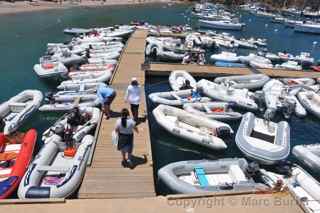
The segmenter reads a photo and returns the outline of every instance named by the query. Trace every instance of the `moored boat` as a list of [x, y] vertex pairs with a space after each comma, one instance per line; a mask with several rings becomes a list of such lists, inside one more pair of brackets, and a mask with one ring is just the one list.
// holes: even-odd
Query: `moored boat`
[[73, 110], [69, 113], [66, 114], [56, 121], [51, 127], [44, 131], [42, 135], [42, 141], [47, 142], [49, 141], [47, 139], [55, 134], [59, 134], [56, 132], [64, 128], [67, 124], [71, 122], [75, 125], [76, 125], [73, 129], [72, 136], [72, 140], [73, 138], [75, 142], [80, 142], [83, 138], [85, 135], [90, 134], [91, 131], [94, 130], [100, 120], [101, 111], [98, 108], [94, 107], [81, 107], [83, 108], [78, 108]]
[[199, 21], [199, 25], [200, 27], [204, 27], [216, 29], [227, 30], [242, 30], [245, 25], [244, 23], [235, 22], [226, 20], [216, 20], [218, 21], [210, 20], [204, 20], [200, 19]]
[[7, 138], [4, 134], [0, 133], [0, 146], [1, 150], [0, 155], [0, 199], [4, 199], [9, 197], [18, 187], [20, 182], [26, 171], [32, 159], [33, 153], [37, 138], [37, 133], [35, 129], [32, 129], [21, 135], [15, 135]]
[[314, 172], [319, 174], [320, 172], [320, 144], [318, 143], [314, 144], [304, 145], [299, 145], [295, 146], [292, 150], [292, 154], [301, 162]]
[[187, 71], [181, 70], [175, 70], [170, 73], [169, 79], [169, 83], [171, 87], [174, 91], [176, 91], [180, 90], [181, 87], [185, 84], [186, 80], [188, 80], [192, 88], [196, 88], [196, 81]]
[[210, 56], [210, 58], [212, 61], [227, 62], [235, 63], [239, 61], [239, 58], [236, 53], [228, 52], [224, 51], [219, 54], [214, 54]]
[[272, 122], [268, 121], [255, 117], [255, 115], [249, 112], [244, 115], [241, 122], [237, 132], [235, 140], [238, 147], [246, 156], [263, 164], [270, 165], [286, 159], [290, 153], [290, 128], [288, 123], [284, 121], [277, 123]]
[[309, 112], [318, 118], [320, 118], [320, 95], [315, 92], [311, 90], [307, 90], [309, 91], [302, 91], [297, 94], [299, 95], [297, 95], [300, 102], [308, 112]]
[[53, 63], [49, 63], [35, 64], [33, 68], [33, 69], [40, 78], [48, 78], [57, 77], [61, 77], [65, 76], [68, 71], [68, 69], [60, 62], [51, 62]]
[[200, 96], [196, 95], [193, 96], [194, 91], [190, 89], [188, 90], [171, 91], [167, 92], [158, 92], [149, 94], [149, 99], [154, 103], [169, 105], [176, 106], [181, 106], [186, 103], [201, 102], [206, 102], [210, 101], [210, 98]]
[[0, 117], [3, 121], [4, 123], [4, 129], [3, 131], [5, 135], [12, 133], [18, 129], [26, 119], [28, 119], [31, 115], [33, 113], [39, 108], [43, 98], [43, 96], [41, 92], [37, 90], [25, 90], [0, 105]]
[[256, 110], [259, 108], [258, 107], [254, 100], [254, 94], [246, 89], [237, 89], [233, 88], [229, 85], [219, 84], [203, 79], [199, 81], [198, 81], [197, 85], [201, 90], [204, 94], [214, 99], [226, 102], [232, 102], [239, 107], [240, 107], [251, 110]]
[[158, 178], [162, 181], [172, 190], [178, 193], [184, 193], [188, 194], [192, 193], [221, 192], [227, 192], [254, 191], [262, 190], [268, 188], [267, 186], [261, 183], [256, 183], [252, 178], [247, 176], [248, 162], [242, 158], [224, 158], [226, 159], [212, 160], [198, 160], [182, 161], [169, 164], [161, 168], [158, 172]]
[[296, 24], [294, 28], [294, 31], [297, 32], [307, 33], [320, 34], [320, 24], [318, 23], [299, 23], [301, 24]]
[[267, 75], [261, 74], [252, 74], [250, 75], [243, 75], [235, 76], [219, 77], [214, 80], [215, 83], [222, 83], [227, 82], [231, 83], [232, 87], [238, 89], [243, 89], [243, 88], [255, 90], [256, 89], [262, 88], [264, 84], [268, 82], [270, 79]]
[[60, 136], [55, 134], [52, 138], [51, 136], [41, 149], [33, 161], [30, 165], [21, 182], [18, 189], [18, 197], [22, 199], [41, 198], [65, 198], [73, 194], [79, 187], [83, 178], [86, 169], [91, 147], [93, 143], [94, 137], [90, 135], [86, 135], [82, 140], [81, 143], [73, 147], [74, 152], [70, 153], [68, 152], [65, 141]]
[[209, 102], [205, 103], [187, 103], [183, 105], [184, 110], [193, 114], [205, 117], [212, 119], [223, 121], [232, 120], [236, 120], [241, 119], [242, 115], [241, 113], [233, 111], [232, 106], [233, 108], [233, 103], [221, 102]]
[[314, 213], [319, 211], [320, 207], [320, 201], [319, 203], [320, 197], [320, 183], [307, 172], [303, 169], [301, 167], [295, 166], [294, 168], [293, 166], [291, 173], [291, 177], [287, 179], [287, 183], [289, 191], [293, 194], [296, 199], [296, 200], [303, 208], [307, 213]]
[[160, 105], [152, 111], [153, 114], [158, 124], [175, 136], [179, 137], [196, 144], [207, 147], [207, 148], [217, 150], [226, 149], [227, 145], [225, 143], [220, 137], [225, 137], [230, 135], [233, 131], [229, 125], [221, 122], [198, 116], [180, 109], [170, 106], [164, 105]]
[[87, 34], [93, 31], [91, 30], [93, 29], [78, 28], [67, 28], [62, 31], [66, 34], [75, 35], [83, 34]]

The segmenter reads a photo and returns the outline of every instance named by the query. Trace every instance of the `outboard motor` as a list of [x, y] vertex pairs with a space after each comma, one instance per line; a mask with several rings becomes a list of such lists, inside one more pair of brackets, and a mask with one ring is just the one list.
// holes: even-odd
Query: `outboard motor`
[[292, 167], [294, 164], [290, 161], [281, 161], [280, 163], [279, 161], [279, 165], [276, 168], [276, 172], [287, 177], [291, 177], [292, 175]]
[[151, 50], [150, 56], [154, 59], [156, 59], [158, 55], [158, 53], [157, 46], [153, 46], [152, 45]]
[[61, 137], [62, 138], [64, 138], [64, 129], [65, 129], [63, 124], [59, 124], [61, 123], [57, 124], [57, 126], [55, 126], [54, 130], [53, 130], [55, 134]]
[[223, 126], [216, 129], [217, 138], [218, 137], [223, 138], [229, 137], [231, 134], [230, 129], [227, 127]]
[[286, 119], [289, 119], [293, 113], [295, 109], [296, 104], [295, 100], [288, 98], [287, 97], [284, 101], [283, 106], [283, 114]]
[[256, 92], [255, 92], [253, 97], [255, 102], [256, 102], [260, 111], [263, 112], [265, 109], [265, 105], [264, 92], [262, 91], [258, 91]]
[[250, 163], [249, 163], [247, 168], [246, 171], [248, 175], [249, 176], [251, 177], [256, 176], [260, 169], [259, 164], [256, 162], [252, 162]]
[[231, 107], [231, 109], [238, 106], [236, 102], [232, 101], [231, 101], [229, 102], [228, 103], [227, 108], [230, 109]]
[[276, 110], [271, 108], [269, 108], [265, 111], [264, 116], [264, 118], [269, 121], [275, 116]]
[[45, 93], [45, 101], [46, 101], [51, 104], [53, 104], [55, 101], [54, 97], [54, 93], [52, 92], [49, 92]]

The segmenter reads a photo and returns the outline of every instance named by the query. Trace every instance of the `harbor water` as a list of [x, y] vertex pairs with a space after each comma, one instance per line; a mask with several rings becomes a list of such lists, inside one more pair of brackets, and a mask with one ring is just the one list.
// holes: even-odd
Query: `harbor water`
[[[46, 44], [50, 42], [65, 42], [71, 38], [63, 34], [63, 29], [69, 27], [96, 27], [109, 26], [117, 24], [127, 24], [135, 20], [143, 20], [155, 24], [171, 25], [184, 24], [194, 24], [194, 20], [189, 17], [187, 11], [190, 5], [174, 5], [169, 7], [165, 4], [151, 4], [153, 5], [103, 7], [99, 8], [74, 8], [62, 10], [54, 10], [13, 15], [0, 15], [0, 61], [0, 71], [2, 75], [0, 85], [0, 102], [4, 101], [25, 89], [38, 89], [45, 92], [54, 90], [58, 82], [52, 81], [44, 81], [38, 78], [32, 69], [46, 49]], [[295, 54], [305, 51], [310, 52], [315, 59], [320, 59], [320, 36], [295, 33], [290, 29], [278, 24], [272, 24], [267, 18], [257, 17], [250, 14], [242, 13], [241, 20], [247, 24], [245, 31], [233, 34], [238, 37], [259, 37], [268, 39], [268, 47], [271, 52], [285, 51]], [[194, 145], [171, 135], [157, 125], [151, 113], [149, 113], [152, 146], [155, 170], [171, 162], [196, 159], [215, 159], [225, 157], [243, 157], [234, 142], [234, 138], [228, 139], [228, 150], [221, 152], [216, 152]], [[299, 144], [309, 144], [319, 142], [320, 120], [309, 116], [303, 120], [295, 117], [290, 119], [291, 133], [291, 146]], [[38, 130], [39, 135], [55, 121], [59, 114], [37, 112], [20, 130], [25, 130], [32, 127]], [[147, 78], [146, 85], [146, 94], [170, 90], [167, 78]], [[168, 192], [160, 183], [157, 187], [157, 192], [161, 194]], [[148, 99], [148, 111], [150, 112], [155, 106]], [[239, 122], [230, 123], [236, 133]], [[41, 146], [41, 141], [39, 141], [38, 149]], [[294, 160], [291, 156], [289, 160]]]

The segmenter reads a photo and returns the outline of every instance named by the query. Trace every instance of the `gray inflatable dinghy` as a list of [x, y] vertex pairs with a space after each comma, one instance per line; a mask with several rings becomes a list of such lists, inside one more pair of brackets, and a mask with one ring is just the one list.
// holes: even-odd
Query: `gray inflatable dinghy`
[[266, 75], [262, 74], [253, 74], [249, 75], [239, 75], [235, 76], [219, 77], [214, 80], [215, 83], [229, 83], [231, 84], [233, 88], [240, 89], [244, 89], [244, 88], [252, 90], [258, 89], [263, 87], [270, 79], [271, 78]]
[[162, 181], [172, 190], [178, 193], [186, 193], [184, 194], [193, 193], [216, 192], [222, 192], [226, 191], [230, 192], [249, 191], [247, 190], [254, 191], [258, 189], [268, 188], [266, 185], [254, 182], [253, 179], [246, 175], [246, 171], [248, 167], [248, 164], [246, 160], [242, 158], [238, 159], [237, 158], [229, 159], [207, 160], [183, 161], [172, 163], [161, 168], [158, 172], [158, 178]]
[[313, 171], [319, 173], [320, 173], [320, 144], [311, 144], [309, 145], [298, 145], [293, 148], [292, 153], [299, 161], [303, 163], [307, 166]]
[[235, 140], [238, 147], [246, 156], [252, 159], [259, 161], [260, 163], [270, 165], [286, 159], [290, 153], [290, 129], [289, 125], [286, 121], [282, 121], [278, 123], [268, 121], [258, 118], [257, 119], [253, 113], [247, 112], [243, 117], [237, 132]]

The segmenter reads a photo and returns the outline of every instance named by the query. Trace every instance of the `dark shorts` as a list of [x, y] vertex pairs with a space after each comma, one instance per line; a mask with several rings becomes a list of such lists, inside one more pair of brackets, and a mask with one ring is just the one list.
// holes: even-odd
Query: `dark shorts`
[[119, 133], [118, 144], [117, 149], [118, 147], [118, 150], [125, 152], [131, 153], [133, 149], [133, 134], [130, 135], [124, 134]]
[[111, 96], [107, 97], [106, 101], [103, 103], [106, 105], [110, 105], [113, 101], [116, 96], [116, 92], [113, 92]]
[[139, 103], [138, 105], [134, 104], [131, 104], [131, 111], [134, 112], [138, 112], [139, 107]]

